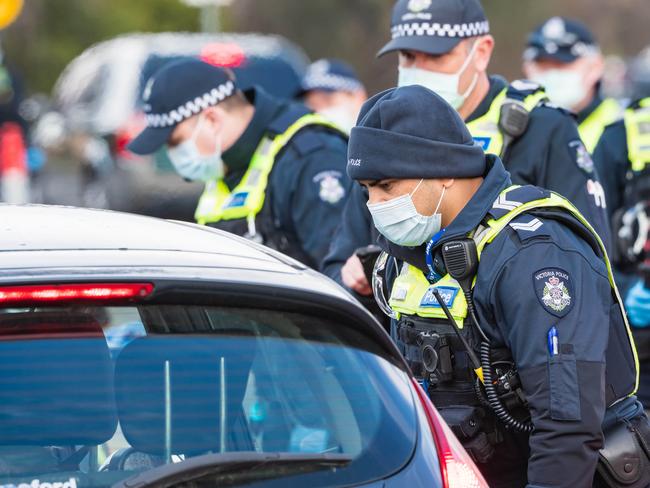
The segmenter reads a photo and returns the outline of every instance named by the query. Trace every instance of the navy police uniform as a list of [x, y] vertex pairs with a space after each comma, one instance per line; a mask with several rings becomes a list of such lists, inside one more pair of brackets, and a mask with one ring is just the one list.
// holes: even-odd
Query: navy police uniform
[[630, 178], [631, 166], [628, 155], [627, 137], [624, 120], [621, 119], [606, 127], [596, 148], [593, 157], [607, 200], [608, 215], [610, 220], [616, 212], [625, 206], [637, 203], [625, 198], [625, 189]]
[[[357, 127], [352, 130], [348, 154], [348, 172], [354, 180], [484, 177], [480, 187], [450, 224], [432, 237], [431, 243], [415, 247], [397, 246], [383, 237], [378, 240], [389, 255], [403, 263], [391, 292], [391, 303], [407, 337], [424, 324], [439, 332], [440, 323], [430, 291], [439, 287], [453, 315], [463, 325], [461, 332], [471, 342], [475, 332], [460, 304], [464, 296], [455, 280], [450, 279], [440, 254], [445, 243], [467, 237], [483, 242], [472, 297], [480, 324], [493, 350], [505, 350], [516, 367], [533, 428], [531, 434], [504, 429], [489, 409], [480, 422], [485, 428], [495, 452], [478, 463], [491, 487], [590, 487], [603, 443], [603, 431], [613, 418], [644, 419], [642, 410], [635, 398], [637, 371], [634, 347], [608, 266], [603, 245], [584, 218], [565, 199], [537, 186], [512, 187], [511, 178], [498, 157], [475, 152], [470, 134], [455, 113], [434, 93], [417, 85], [390, 90], [371, 98], [362, 110]], [[466, 381], [463, 371], [470, 370], [461, 347], [450, 355], [452, 371], [425, 386], [437, 407], [467, 447], [477, 434], [453, 423], [461, 407], [481, 408], [473, 388], [453, 387]], [[480, 235], [497, 228], [485, 245]], [[432, 255], [433, 270], [427, 265], [426, 254]], [[638, 478], [650, 481], [648, 472]], [[443, 347], [459, 347], [447, 341]], [[562, 203], [544, 206], [549, 200]], [[552, 330], [556, 342], [549, 342]]]
[[[647, 198], [648, 178], [648, 171], [644, 166], [643, 161], [650, 161], [650, 153], [644, 140], [637, 136], [639, 126], [643, 127], [650, 119], [643, 105], [650, 106], [650, 99], [641, 99], [630, 104], [626, 111], [626, 117], [606, 127], [594, 153], [594, 160], [599, 172], [603, 175], [602, 182], [607, 198], [609, 215], [613, 223], [613, 230], [618, 233], [624, 212]], [[640, 367], [640, 378], [639, 397], [646, 405], [650, 400], [650, 329], [637, 322], [638, 315], [647, 316], [650, 312], [647, 306], [631, 300], [627, 305], [639, 349]], [[621, 259], [625, 252], [621, 248], [621, 243], [617, 241], [618, 247], [615, 254], [618, 259], [617, 266], [617, 280], [624, 295], [630, 300], [633, 294], [644, 293], [633, 285], [641, 279], [632, 267]], [[631, 159], [636, 159], [637, 165], [633, 164]], [[633, 147], [630, 151], [630, 142]]]
[[[528, 126], [524, 133], [512, 142], [504, 157], [504, 163], [514, 183], [539, 185], [557, 192], [569, 199], [591, 223], [609, 247], [610, 234], [603, 193], [590, 156], [582, 142], [573, 115], [547, 103], [539, 86], [531, 82], [516, 81], [509, 85], [502, 77], [491, 76], [489, 92], [466, 121], [477, 142], [488, 152], [498, 154], [503, 147], [495, 142], [503, 136], [497, 128], [502, 103], [509, 100], [525, 105], [529, 113]], [[463, 39], [489, 34], [489, 24], [479, 0], [438, 0], [434, 2], [419, 2], [400, 0], [394, 6], [391, 27], [392, 39], [380, 50], [379, 55], [400, 50], [411, 50], [436, 55], [448, 53]], [[321, 266], [321, 271], [341, 283], [341, 268], [356, 249], [372, 243], [368, 229], [371, 225], [370, 216], [365, 208], [366, 200], [362, 192], [354, 189], [343, 213], [343, 219], [329, 252]]]
[[[345, 171], [347, 140], [342, 134], [326, 126], [310, 125], [299, 131], [276, 157], [267, 188], [265, 206], [261, 212], [262, 222], [258, 224], [263, 232], [271, 236], [272, 246], [315, 268], [325, 255], [340, 218], [351, 185]], [[234, 146], [224, 152], [223, 159], [229, 170], [224, 182], [232, 189], [240, 181], [262, 137], [282, 134], [291, 124], [309, 112], [303, 105], [274, 99], [259, 88], [244, 93], [255, 107], [255, 114], [247, 129]], [[210, 225], [244, 234], [246, 229], [234, 229], [227, 221]]]
[[[535, 428], [533, 435], [504, 431], [493, 458], [479, 466], [492, 487], [589, 487], [597, 462], [606, 407], [635, 390], [636, 375], [633, 353], [629, 348], [622, 316], [613, 297], [602, 254], [572, 229], [582, 225], [567, 215], [531, 213], [517, 217], [482, 253], [473, 295], [480, 323], [495, 348], [505, 348], [510, 351], [517, 367]], [[436, 254], [445, 242], [468, 235], [493, 211], [497, 217], [504, 210], [494, 207], [502, 191], [512, 183], [500, 160], [494, 156], [488, 156], [489, 169], [479, 190], [431, 251]], [[416, 249], [401, 248], [379, 238], [389, 253], [427, 273], [424, 246]], [[545, 290], [554, 276], [560, 277], [559, 286], [564, 286], [564, 303], [553, 307], [544, 300]], [[508, 201], [514, 202], [545, 197], [549, 192], [536, 187], [524, 186], [508, 194]], [[549, 355], [547, 335], [551, 327], [556, 327], [562, 351], [558, 358]], [[633, 415], [640, 413], [629, 401], [617, 408], [630, 409]]]
[[[243, 94], [254, 109], [252, 118], [239, 139], [220, 156], [225, 168], [225, 175], [202, 177], [207, 184], [198, 204], [195, 217], [200, 224], [205, 224], [256, 240], [287, 254], [310, 266], [316, 267], [325, 255], [349, 191], [350, 184], [345, 171], [347, 137], [328, 121], [300, 104], [274, 99], [261, 89], [253, 88]], [[179, 123], [241, 92], [237, 90], [236, 82], [228, 71], [196, 59], [186, 58], [166, 65], [156, 72], [147, 84], [143, 96], [147, 128], [129, 145], [129, 149], [138, 154], [149, 154], [164, 146]], [[187, 166], [194, 163], [191, 158], [178, 163]]]

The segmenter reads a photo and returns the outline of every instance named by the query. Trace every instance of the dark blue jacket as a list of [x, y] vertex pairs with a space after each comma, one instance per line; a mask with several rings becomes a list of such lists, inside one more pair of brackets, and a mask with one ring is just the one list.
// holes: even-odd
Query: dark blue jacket
[[627, 136], [624, 121], [620, 120], [606, 127], [594, 151], [594, 160], [598, 173], [601, 177], [601, 183], [604, 189], [607, 200], [607, 206], [610, 220], [614, 213], [623, 208], [625, 204], [625, 188], [627, 181], [627, 175], [631, 168], [631, 164], [628, 158]]
[[[523, 213], [511, 223], [526, 224], [536, 217], [543, 223], [534, 230], [522, 226], [506, 227], [481, 254], [474, 294], [474, 298], [480, 322], [493, 347], [504, 347], [510, 350], [519, 372], [536, 430], [530, 437], [508, 432], [490, 464], [481, 467], [491, 486], [590, 487], [602, 440], [601, 426], [607, 405], [631, 392], [635, 381], [634, 363], [621, 313], [613, 300], [605, 263], [588, 242], [576, 234], [561, 217], [572, 219], [563, 212], [557, 215]], [[492, 206], [499, 193], [511, 184], [509, 176], [498, 157], [487, 156], [490, 169], [476, 194], [444, 232], [434, 251], [451, 239], [467, 236], [489, 214], [498, 218]], [[424, 247], [410, 248], [395, 246], [380, 238], [380, 243], [394, 256], [418, 267], [425, 272]], [[551, 276], [559, 276], [569, 301], [553, 309], [543, 300]], [[549, 194], [546, 190], [528, 186], [509, 194], [508, 200], [525, 201]], [[549, 354], [547, 335], [553, 325], [557, 329], [561, 354], [553, 357]]]
[[[594, 163], [601, 178], [601, 182], [606, 196], [608, 215], [610, 222], [614, 220], [614, 215], [630, 207], [637, 202], [628, 201], [625, 191], [626, 186], [629, 182], [628, 174], [631, 170], [631, 164], [628, 158], [627, 136], [624, 121], [620, 120], [606, 127], [594, 151]], [[617, 281], [623, 295], [627, 292], [639, 277], [633, 274], [617, 271]], [[618, 229], [613, 229], [615, 233]]]
[[[583, 214], [596, 229], [608, 246], [610, 239], [609, 222], [605, 209], [598, 205], [594, 196], [589, 193], [588, 186], [589, 179], [598, 180], [590, 159], [584, 161], [583, 154], [578, 153], [581, 143], [576, 123], [572, 115], [558, 108], [547, 106], [540, 106], [531, 111], [529, 124], [525, 133], [513, 142], [505, 164], [514, 184], [530, 184], [543, 187], [558, 192], [570, 200]], [[366, 208], [367, 199], [361, 191], [354, 190], [343, 214], [343, 219], [329, 252], [321, 266], [323, 272], [340, 283], [340, 269], [356, 248], [370, 244], [368, 226], [372, 227], [372, 220]], [[488, 94], [466, 121], [469, 122], [483, 116], [489, 109], [495, 98], [506, 86], [505, 79], [493, 76]]]
[[[295, 135], [277, 157], [269, 178], [264, 208], [262, 214], [271, 221], [272, 231], [278, 234], [278, 239], [287, 241], [300, 252], [292, 254], [310, 266], [317, 267], [325, 256], [337, 226], [351, 187], [346, 171], [347, 153], [347, 141], [342, 135], [320, 126], [307, 126]], [[247, 90], [246, 95], [255, 107], [255, 113], [248, 127], [236, 143], [222, 155], [228, 170], [225, 182], [232, 189], [237, 185], [245, 173], [253, 155], [265, 134], [275, 135], [283, 133], [293, 122], [310, 111], [303, 105], [276, 100], [261, 90]]]

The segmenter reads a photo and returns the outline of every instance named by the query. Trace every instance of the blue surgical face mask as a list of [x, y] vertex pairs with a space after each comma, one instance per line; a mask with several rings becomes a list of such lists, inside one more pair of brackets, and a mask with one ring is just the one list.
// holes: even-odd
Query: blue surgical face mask
[[221, 155], [221, 137], [219, 133], [216, 137], [216, 147], [214, 153], [207, 155], [202, 155], [199, 150], [196, 144], [196, 139], [203, 125], [204, 117], [202, 113], [190, 138], [177, 146], [172, 148], [167, 148], [168, 155], [173, 165], [179, 174], [184, 178], [195, 181], [202, 181], [207, 182], [213, 180], [221, 179], [224, 175], [224, 167]]
[[413, 192], [384, 202], [373, 204], [368, 203], [367, 206], [372, 216], [374, 224], [378, 231], [391, 242], [401, 246], [411, 247], [420, 245], [428, 240], [441, 229], [441, 214], [438, 213], [445, 191], [444, 187], [433, 215], [429, 216], [420, 215], [413, 201], [412, 196], [419, 188], [423, 180], [420, 181]]
[[537, 73], [530, 78], [544, 87], [547, 94], [552, 103], [571, 111], [576, 106], [586, 97], [588, 91], [584, 85], [584, 76], [582, 72], [578, 70], [570, 70], [553, 69]]
[[457, 72], [451, 74], [434, 72], [416, 67], [399, 67], [398, 86], [420, 85], [431, 90], [437, 94], [456, 110], [462, 106], [468, 96], [474, 89], [478, 81], [478, 73], [476, 73], [472, 82], [468, 88], [463, 94], [459, 93], [459, 88], [460, 78], [469, 65], [474, 55], [477, 43], [475, 42], [468, 56], [463, 64]]
[[344, 104], [339, 105], [326, 108], [319, 111], [319, 113], [332, 122], [340, 129], [350, 135], [351, 130], [356, 124], [358, 114], [353, 113], [349, 106]]

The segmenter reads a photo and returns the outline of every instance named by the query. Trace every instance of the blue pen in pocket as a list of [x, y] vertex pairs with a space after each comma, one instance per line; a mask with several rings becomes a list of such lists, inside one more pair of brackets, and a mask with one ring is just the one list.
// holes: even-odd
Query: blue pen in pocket
[[548, 332], [548, 348], [550, 356], [557, 356], [559, 353], [559, 342], [557, 330], [555, 326], [552, 326]]

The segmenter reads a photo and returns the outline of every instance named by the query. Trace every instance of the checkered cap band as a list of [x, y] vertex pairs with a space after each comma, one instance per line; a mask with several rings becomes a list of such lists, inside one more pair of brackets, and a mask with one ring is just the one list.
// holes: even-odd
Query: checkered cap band
[[361, 83], [354, 79], [332, 74], [327, 74], [317, 73], [319, 74], [309, 75], [303, 80], [303, 87], [305, 90], [318, 89], [329, 89], [339, 91], [348, 91], [352, 92], [361, 89], [362, 87]]
[[235, 89], [235, 85], [232, 80], [227, 82], [215, 88], [201, 96], [189, 101], [167, 113], [159, 114], [148, 113], [146, 116], [147, 126], [155, 128], [163, 128], [175, 125], [199, 113], [209, 107], [216, 105], [234, 93]]
[[404, 23], [393, 26], [391, 30], [393, 39], [404, 37], [419, 36], [459, 38], [476, 37], [474, 36], [484, 35], [489, 33], [489, 22], [487, 20], [477, 22], [458, 24], [447, 24], [424, 22]]

